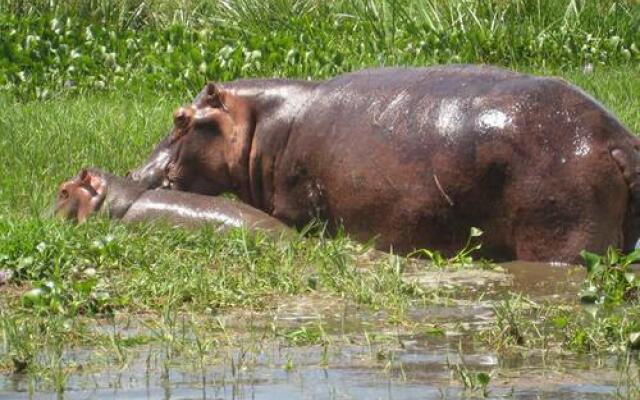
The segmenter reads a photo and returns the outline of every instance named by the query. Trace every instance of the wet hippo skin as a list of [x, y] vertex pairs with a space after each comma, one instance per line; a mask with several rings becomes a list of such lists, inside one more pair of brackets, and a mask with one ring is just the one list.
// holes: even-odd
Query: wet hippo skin
[[150, 190], [136, 182], [95, 169], [85, 169], [75, 177], [60, 186], [55, 206], [56, 213], [72, 220], [83, 222], [89, 215], [100, 212], [124, 222], [161, 221], [176, 225], [187, 226], [195, 226], [212, 225], [222, 229], [237, 227], [265, 230], [277, 234], [293, 233], [286, 225], [264, 213], [243, 203], [222, 198], [183, 192], [164, 190]]
[[403, 253], [424, 247], [452, 254], [464, 245], [472, 226], [484, 230], [482, 255], [497, 261], [514, 260], [577, 262], [582, 249], [602, 253], [609, 245], [631, 250], [639, 235], [639, 140], [620, 124], [606, 109], [579, 89], [559, 79], [529, 76], [492, 67], [474, 66], [445, 66], [419, 69], [376, 69], [346, 74], [326, 81], [246, 80], [207, 85], [191, 104], [176, 110], [173, 128], [142, 166], [130, 175], [148, 188], [162, 185], [179, 190], [213, 195], [233, 190], [243, 201], [292, 226], [302, 226], [315, 217], [328, 221], [332, 230], [341, 225], [352, 236], [362, 241], [376, 237], [376, 248]]

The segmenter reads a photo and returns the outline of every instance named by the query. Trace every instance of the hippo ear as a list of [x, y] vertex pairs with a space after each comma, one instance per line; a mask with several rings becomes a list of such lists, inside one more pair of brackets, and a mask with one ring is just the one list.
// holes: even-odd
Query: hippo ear
[[104, 179], [97, 173], [88, 169], [83, 169], [80, 173], [79, 177], [82, 185], [86, 189], [91, 192], [92, 197], [101, 196], [105, 193], [106, 189], [106, 183]]
[[208, 82], [204, 90], [199, 99], [197, 106], [201, 108], [206, 107], [219, 108], [225, 111], [228, 111], [224, 99], [225, 95], [224, 91], [219, 88], [214, 82]]
[[173, 117], [174, 125], [176, 129], [184, 130], [188, 128], [191, 124], [193, 120], [194, 112], [193, 107], [180, 107], [174, 112]]
[[90, 185], [91, 181], [91, 171], [90, 171], [87, 169], [82, 169], [80, 173], [79, 174], [79, 179], [82, 184], [86, 185]]
[[173, 143], [181, 138], [189, 132], [193, 126], [194, 120], [195, 111], [193, 106], [184, 106], [186, 107], [181, 107], [176, 110], [173, 115], [174, 128], [171, 135], [171, 143]]

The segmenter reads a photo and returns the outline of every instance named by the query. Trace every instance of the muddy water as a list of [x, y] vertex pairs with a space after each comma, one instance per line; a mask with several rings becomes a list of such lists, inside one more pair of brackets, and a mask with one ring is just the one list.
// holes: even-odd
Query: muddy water
[[[429, 399], [454, 398], [467, 394], [452, 377], [446, 362], [457, 362], [457, 348], [426, 340], [407, 341], [408, 348], [394, 351], [392, 359], [372, 361], [368, 349], [357, 346], [345, 346], [330, 355], [330, 364], [323, 366], [320, 347], [282, 348], [264, 348], [260, 354], [248, 356], [248, 365], [239, 371], [223, 366], [214, 366], [201, 371], [167, 358], [160, 349], [147, 349], [141, 352], [139, 358], [123, 370], [114, 369], [91, 375], [73, 375], [68, 378], [64, 398], [77, 399], [118, 399], [122, 398], [143, 399], [173, 398], [250, 399]], [[595, 371], [584, 367], [589, 360], [572, 359], [564, 360], [561, 366], [544, 366], [541, 360], [534, 358], [507, 360], [468, 347], [465, 359], [467, 367], [476, 371], [501, 371], [493, 377], [488, 398], [555, 399], [608, 399], [617, 389], [621, 378], [614, 365], [605, 366]], [[20, 377], [3, 377], [0, 382], [3, 399], [28, 398], [28, 382]], [[33, 398], [57, 398], [55, 393], [36, 393]], [[288, 363], [294, 366], [290, 369], [285, 368]]]
[[586, 272], [584, 268], [579, 266], [553, 265], [548, 264], [518, 261], [504, 264], [502, 266], [507, 273], [512, 277], [512, 286], [510, 290], [516, 292], [522, 292], [535, 299], [560, 300], [576, 300], [579, 287], [586, 277]]
[[[391, 326], [385, 322], [388, 316], [381, 312], [363, 310], [347, 301], [317, 294], [283, 299], [274, 310], [261, 314], [234, 313], [220, 317], [220, 322], [230, 334], [229, 345], [220, 342], [210, 348], [203, 360], [186, 350], [178, 351], [167, 345], [145, 345], [129, 349], [126, 362], [118, 364], [108, 350], [85, 349], [68, 351], [65, 357], [65, 365], [76, 365], [67, 374], [64, 393], [55, 393], [50, 382], [38, 376], [0, 374], [0, 399], [43, 398], [94, 399], [200, 399], [423, 399], [468, 398], [480, 393], [463, 389], [458, 371], [483, 372], [492, 375], [487, 398], [550, 399], [608, 399], [620, 393], [622, 398], [636, 398], [626, 390], [639, 390], [629, 374], [637, 374], [637, 366], [632, 365], [631, 372], [624, 372], [616, 358], [591, 358], [587, 356], [548, 354], [536, 351], [508, 355], [498, 354], [479, 345], [471, 335], [496, 321], [489, 301], [475, 297], [477, 291], [492, 288], [487, 298], [499, 296], [506, 291], [522, 291], [535, 300], [575, 302], [578, 285], [584, 277], [582, 269], [538, 264], [511, 263], [503, 266], [503, 271], [467, 271], [416, 273], [406, 276], [425, 285], [453, 285], [469, 296], [469, 301], [456, 301], [446, 305], [416, 306], [409, 311], [412, 320], [434, 326], [425, 332], [416, 332], [404, 326]], [[321, 324], [326, 335], [323, 344], [295, 345], [283, 338], [265, 339], [263, 333], [274, 327], [288, 333], [304, 327], [310, 329]], [[144, 328], [140, 325], [123, 324], [122, 335], [134, 335]], [[103, 358], [102, 367], [77, 368], [97, 358], [98, 354]]]

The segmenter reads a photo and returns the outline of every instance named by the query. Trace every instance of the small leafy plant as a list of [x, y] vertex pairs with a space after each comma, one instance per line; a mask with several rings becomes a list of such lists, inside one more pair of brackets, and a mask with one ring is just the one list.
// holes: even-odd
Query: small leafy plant
[[491, 374], [484, 372], [476, 372], [469, 369], [464, 359], [461, 343], [458, 344], [458, 353], [459, 361], [455, 362], [451, 362], [451, 360], [447, 359], [447, 367], [451, 370], [453, 377], [460, 381], [466, 390], [467, 391], [477, 396], [478, 395], [482, 398], [486, 398], [489, 394], [488, 386], [491, 381]]
[[458, 266], [467, 266], [473, 264], [474, 260], [472, 254], [483, 246], [478, 242], [475, 239], [483, 235], [483, 231], [475, 227], [471, 227], [468, 239], [464, 247], [451, 258], [444, 257], [438, 250], [420, 249], [415, 251], [409, 255], [409, 257], [420, 256], [428, 258], [433, 264], [435, 266], [440, 268], [453, 265]]
[[636, 250], [626, 256], [614, 248], [609, 248], [604, 256], [599, 255], [585, 251], [580, 252], [583, 258], [587, 269], [587, 277], [579, 293], [580, 298], [583, 302], [590, 303], [616, 305], [626, 302], [632, 301], [637, 302], [640, 295], [640, 281], [630, 267], [631, 264], [640, 260], [640, 250]]

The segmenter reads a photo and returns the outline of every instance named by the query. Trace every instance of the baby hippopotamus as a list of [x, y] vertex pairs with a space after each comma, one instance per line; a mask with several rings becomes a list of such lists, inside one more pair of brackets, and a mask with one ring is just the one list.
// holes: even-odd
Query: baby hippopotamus
[[196, 226], [213, 225], [221, 229], [240, 227], [263, 230], [276, 234], [291, 234], [291, 229], [276, 219], [263, 212], [242, 203], [220, 197], [208, 196], [184, 192], [164, 190], [148, 190], [138, 183], [97, 169], [83, 169], [78, 175], [60, 186], [55, 204], [55, 213], [80, 223], [84, 222], [93, 213], [106, 213], [110, 218], [128, 222], [153, 221], [159, 220], [182, 226]]

